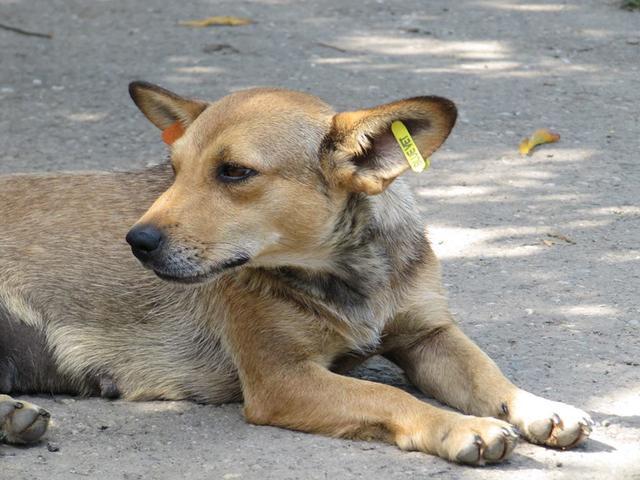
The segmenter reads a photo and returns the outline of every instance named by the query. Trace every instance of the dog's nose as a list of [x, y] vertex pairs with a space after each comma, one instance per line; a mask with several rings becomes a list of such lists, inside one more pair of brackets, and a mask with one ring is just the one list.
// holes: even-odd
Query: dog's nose
[[147, 259], [149, 255], [158, 250], [163, 242], [164, 237], [161, 231], [157, 228], [151, 225], [137, 225], [130, 230], [126, 236], [126, 240], [132, 248], [132, 251], [135, 256], [142, 260]]

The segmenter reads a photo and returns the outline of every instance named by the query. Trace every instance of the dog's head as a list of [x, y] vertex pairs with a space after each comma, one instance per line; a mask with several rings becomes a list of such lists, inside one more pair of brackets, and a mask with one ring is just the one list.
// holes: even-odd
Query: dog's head
[[187, 99], [151, 84], [135, 82], [130, 85], [130, 93], [135, 103], [150, 121], [164, 132], [165, 139], [171, 143], [171, 162], [175, 175], [173, 185], [162, 194], [129, 232], [127, 238], [135, 256], [162, 278], [189, 283], [203, 282], [224, 270], [248, 263], [257, 266], [304, 266], [321, 269], [331, 258], [332, 233], [348, 198], [354, 191], [372, 195], [380, 193], [409, 166], [390, 129], [392, 121], [399, 120], [406, 125], [422, 154], [427, 157], [444, 142], [455, 122], [457, 110], [451, 101], [437, 97], [416, 97], [354, 112], [336, 113], [324, 102], [309, 94], [277, 89], [252, 89], [231, 94], [213, 103]]

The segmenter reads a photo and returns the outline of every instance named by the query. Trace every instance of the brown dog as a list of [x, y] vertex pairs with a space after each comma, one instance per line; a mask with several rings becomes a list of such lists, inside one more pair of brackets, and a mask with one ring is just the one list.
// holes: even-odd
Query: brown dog
[[[136, 82], [129, 87], [135, 103], [171, 143], [171, 163], [139, 172], [4, 176], [0, 180], [0, 392], [66, 392], [132, 399], [192, 399], [204, 402], [244, 401], [247, 421], [342, 437], [380, 439], [470, 465], [507, 459], [518, 439], [514, 425], [531, 442], [568, 449], [589, 436], [589, 415], [571, 406], [542, 399], [515, 387], [500, 372], [494, 363], [457, 328], [448, 310], [437, 263], [408, 190], [397, 177], [409, 167], [389, 128], [393, 120], [404, 122], [424, 156], [433, 153], [447, 137], [457, 117], [454, 103], [439, 97], [416, 97], [357, 112], [337, 113], [314, 96], [284, 90], [256, 89], [235, 93], [211, 104], [183, 98], [151, 84]], [[468, 415], [435, 408], [398, 389], [333, 373], [376, 354], [382, 354], [403, 368], [410, 380], [426, 393]], [[49, 415], [36, 407], [0, 395], [0, 432], [12, 442], [31, 442], [45, 431]], [[142, 268], [129, 253], [122, 239], [135, 219], [140, 218], [126, 236], [134, 254], [151, 272]]]

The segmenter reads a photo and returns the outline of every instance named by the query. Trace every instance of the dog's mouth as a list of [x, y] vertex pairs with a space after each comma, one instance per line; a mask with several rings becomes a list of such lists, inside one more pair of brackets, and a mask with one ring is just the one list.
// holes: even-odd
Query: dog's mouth
[[250, 257], [246, 255], [239, 255], [212, 267], [208, 270], [204, 272], [199, 272], [195, 274], [191, 274], [186, 271], [167, 272], [156, 268], [152, 268], [155, 274], [160, 278], [166, 281], [185, 284], [194, 284], [203, 283], [215, 277], [224, 271], [241, 266], [249, 262]]

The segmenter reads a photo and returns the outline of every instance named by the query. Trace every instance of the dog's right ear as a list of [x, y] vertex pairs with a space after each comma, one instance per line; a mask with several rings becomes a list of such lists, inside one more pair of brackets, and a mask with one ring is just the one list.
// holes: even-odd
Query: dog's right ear
[[445, 98], [432, 96], [410, 98], [363, 110], [339, 113], [334, 116], [329, 134], [325, 137], [321, 149], [321, 163], [326, 176], [333, 184], [350, 191], [371, 194], [381, 193], [395, 178], [411, 167], [408, 162], [391, 130], [392, 124], [396, 121], [402, 122], [415, 143], [419, 152], [426, 158], [441, 146], [455, 124], [457, 113], [454, 103]]
[[197, 118], [208, 105], [207, 103], [196, 100], [186, 99], [156, 85], [141, 81], [135, 81], [129, 84], [129, 93], [134, 102], [146, 117], [157, 127], [163, 131], [178, 124], [185, 129]]

